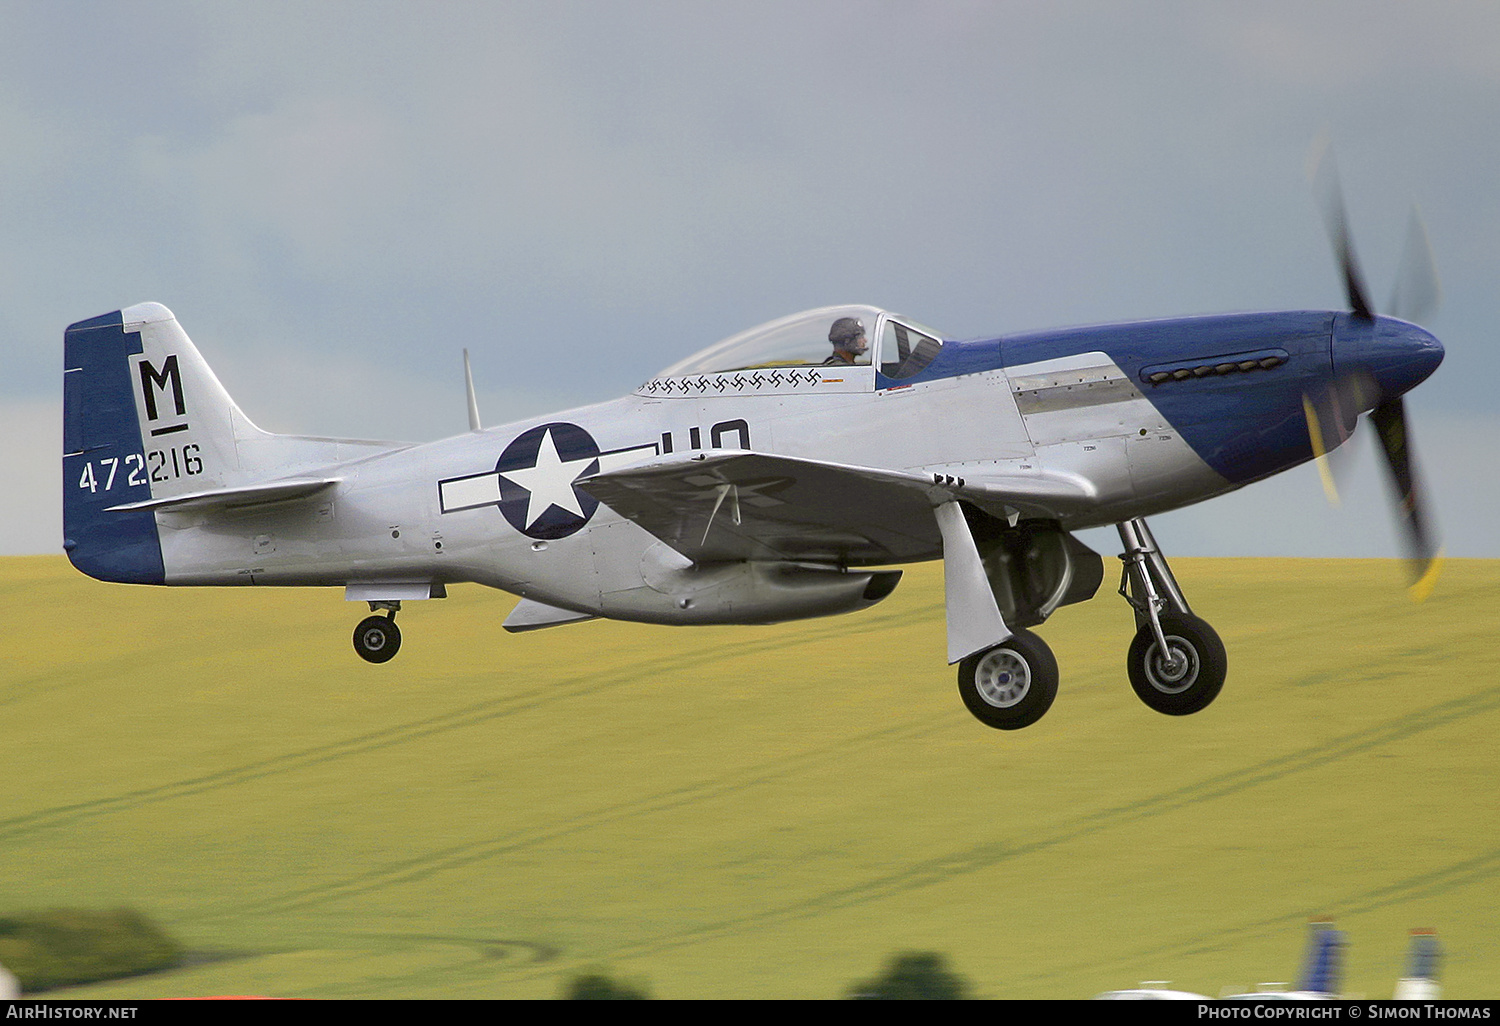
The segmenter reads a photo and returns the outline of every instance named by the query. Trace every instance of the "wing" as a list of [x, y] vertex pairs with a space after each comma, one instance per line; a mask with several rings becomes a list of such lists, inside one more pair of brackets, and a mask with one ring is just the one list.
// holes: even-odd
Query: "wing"
[[878, 565], [941, 558], [944, 539], [933, 510], [959, 497], [1002, 515], [1008, 502], [1025, 508], [1029, 515], [1055, 515], [1059, 507], [1088, 501], [1092, 490], [1077, 482], [1031, 476], [964, 481], [951, 476], [902, 472], [736, 450], [712, 450], [667, 456], [579, 480], [577, 485], [694, 561], [758, 560], [797, 560], [845, 565]]

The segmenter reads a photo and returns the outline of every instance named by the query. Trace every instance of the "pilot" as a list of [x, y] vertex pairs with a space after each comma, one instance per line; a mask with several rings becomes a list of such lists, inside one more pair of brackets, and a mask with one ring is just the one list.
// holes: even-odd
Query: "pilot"
[[834, 322], [830, 330], [828, 339], [833, 345], [833, 353], [823, 361], [823, 365], [851, 365], [861, 362], [868, 349], [868, 343], [863, 325], [859, 319], [852, 317], [841, 317]]

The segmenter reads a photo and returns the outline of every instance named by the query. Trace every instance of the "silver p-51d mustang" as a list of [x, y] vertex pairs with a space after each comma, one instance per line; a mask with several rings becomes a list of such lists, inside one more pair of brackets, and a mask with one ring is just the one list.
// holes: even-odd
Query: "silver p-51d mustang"
[[1097, 326], [959, 342], [898, 314], [864, 306], [829, 307], [785, 318], [732, 337], [668, 368], [622, 399], [481, 430], [470, 384], [470, 433], [421, 446], [272, 434], [257, 428], [230, 398], [168, 309], [150, 302], [73, 324], [65, 334], [64, 546], [77, 569], [102, 580], [169, 585], [338, 585], [372, 612], [354, 631], [354, 648], [371, 663], [391, 659], [401, 643], [394, 616], [404, 601], [444, 596], [448, 583], [477, 582], [522, 596], [504, 627], [520, 631], [600, 617], [668, 624], [761, 624], [858, 610], [884, 599], [899, 581], [892, 564], [944, 559], [948, 649], [967, 708], [986, 725], [1009, 730], [1036, 722], [1054, 701], [1057, 663], [1032, 628], [1062, 606], [1092, 597], [1103, 579], [1103, 561], [1071, 532], [1115, 523], [1124, 545], [1122, 591], [1139, 625], [1127, 659], [1131, 685], [1151, 708], [1176, 716], [1201, 710], [1217, 696], [1227, 671], [1223, 645], [1192, 612], [1143, 518], [1213, 497], [1310, 460], [1340, 443], [1365, 411], [1383, 438], [1419, 578], [1435, 561], [1419, 509], [1400, 396], [1434, 371], [1444, 352], [1434, 336], [1404, 320], [1374, 315], [1338, 224], [1352, 310], [1243, 314]]

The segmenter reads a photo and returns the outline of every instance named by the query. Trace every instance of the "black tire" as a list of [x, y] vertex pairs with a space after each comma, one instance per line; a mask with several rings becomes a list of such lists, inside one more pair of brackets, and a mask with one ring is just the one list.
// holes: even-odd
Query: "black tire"
[[1210, 625], [1191, 614], [1162, 613], [1159, 620], [1169, 648], [1184, 661], [1174, 667], [1163, 659], [1154, 633], [1148, 623], [1139, 630], [1130, 646], [1127, 665], [1131, 685], [1140, 699], [1151, 709], [1167, 715], [1181, 716], [1199, 712], [1213, 702], [1222, 688], [1227, 672], [1227, 657], [1222, 641]]
[[359, 623], [353, 633], [353, 644], [356, 651], [362, 658], [371, 663], [383, 663], [396, 656], [401, 644], [401, 632], [392, 618], [382, 615], [372, 615]]
[[966, 706], [975, 717], [988, 726], [1004, 730], [1020, 729], [1036, 722], [1047, 712], [1056, 697], [1059, 675], [1054, 655], [1042, 639], [1026, 630], [1021, 630], [1001, 644], [965, 658], [960, 664], [958, 674], [959, 691]]

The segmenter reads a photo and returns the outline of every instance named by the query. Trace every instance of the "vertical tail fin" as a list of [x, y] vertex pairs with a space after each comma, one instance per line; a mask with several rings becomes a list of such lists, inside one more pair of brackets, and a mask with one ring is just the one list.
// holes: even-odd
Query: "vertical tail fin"
[[[170, 550], [164, 562], [156, 509], [174, 505], [170, 500], [196, 501], [216, 494], [305, 495], [333, 482], [326, 467], [404, 448], [400, 443], [273, 434], [258, 429], [235, 404], [169, 310], [158, 303], [145, 303], [71, 325], [65, 333], [64, 408], [64, 548], [79, 571], [103, 580], [131, 583], [167, 583], [191, 568], [192, 556]], [[260, 487], [312, 469], [316, 480], [297, 480], [288, 490]]]
[[235, 481], [240, 469], [237, 438], [264, 435], [238, 409], [168, 309], [149, 302], [73, 324], [65, 332], [64, 405], [64, 547], [76, 568], [99, 579], [132, 583], [163, 583], [164, 569], [155, 516], [150, 510], [120, 510], [123, 505], [227, 486]]
[[1313, 921], [1309, 926], [1308, 945], [1304, 967], [1296, 989], [1303, 992], [1336, 995], [1342, 980], [1343, 934], [1327, 921]]
[[1441, 995], [1439, 977], [1442, 949], [1432, 929], [1415, 929], [1411, 931], [1407, 965], [1405, 974], [1398, 982], [1393, 996], [1393, 1000], [1438, 1000]]

